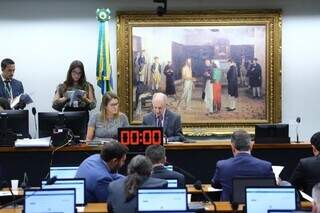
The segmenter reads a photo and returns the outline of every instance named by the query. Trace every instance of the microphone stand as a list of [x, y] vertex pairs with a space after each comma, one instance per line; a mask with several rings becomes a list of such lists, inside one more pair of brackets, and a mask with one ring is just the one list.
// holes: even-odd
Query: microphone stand
[[212, 211], [216, 212], [217, 210], [216, 204], [213, 201], [203, 189], [202, 184], [203, 183], [190, 173], [183, 169], [174, 165], [174, 169], [175, 168], [179, 171], [185, 175], [189, 177], [195, 181], [193, 185], [195, 189], [200, 190], [201, 190], [201, 192], [207, 202], [208, 201], [214, 208], [214, 210]]

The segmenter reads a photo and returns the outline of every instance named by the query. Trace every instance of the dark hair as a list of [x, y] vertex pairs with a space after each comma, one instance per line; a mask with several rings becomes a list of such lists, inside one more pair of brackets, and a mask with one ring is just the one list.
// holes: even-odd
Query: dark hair
[[16, 63], [11, 59], [7, 58], [6, 58], [2, 60], [1, 65], [1, 70], [4, 70], [7, 66], [8, 65], [12, 65]]
[[86, 87], [88, 87], [85, 74], [84, 67], [83, 63], [81, 61], [77, 60], [74, 60], [70, 65], [68, 70], [66, 79], [64, 83], [65, 87], [67, 88], [73, 86], [73, 82], [74, 83], [71, 75], [72, 71], [76, 68], [79, 68], [81, 71], [81, 76], [79, 80], [79, 85], [85, 90], [89, 89]]
[[161, 145], [149, 145], [145, 151], [145, 156], [150, 159], [153, 164], [159, 163], [160, 162], [165, 159], [166, 153], [165, 148]]
[[243, 130], [238, 130], [233, 133], [231, 137], [231, 141], [234, 145], [236, 150], [241, 151], [249, 151], [250, 149], [251, 136], [245, 131]]
[[314, 133], [310, 140], [311, 144], [320, 152], [320, 132], [316, 132], [315, 135]]
[[100, 155], [102, 159], [106, 162], [107, 162], [115, 158], [117, 159], [121, 159], [128, 151], [128, 148], [124, 145], [118, 142], [107, 142], [109, 143], [105, 143], [101, 150]]
[[125, 188], [126, 202], [128, 202], [134, 198], [137, 193], [138, 188], [142, 185], [145, 180], [150, 176], [152, 169], [152, 164], [150, 160], [144, 156], [142, 155], [138, 155], [131, 159], [131, 160], [129, 164], [128, 165], [128, 172], [127, 170], [128, 175], [126, 180], [125, 183]]

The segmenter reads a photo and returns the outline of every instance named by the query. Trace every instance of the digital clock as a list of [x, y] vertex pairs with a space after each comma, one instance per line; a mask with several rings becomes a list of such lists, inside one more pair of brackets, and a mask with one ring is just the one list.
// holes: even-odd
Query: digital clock
[[120, 127], [122, 128], [118, 128], [118, 141], [128, 147], [130, 151], [143, 152], [144, 152], [145, 148], [150, 145], [155, 145], [157, 144], [162, 145], [163, 143], [163, 128], [161, 127]]

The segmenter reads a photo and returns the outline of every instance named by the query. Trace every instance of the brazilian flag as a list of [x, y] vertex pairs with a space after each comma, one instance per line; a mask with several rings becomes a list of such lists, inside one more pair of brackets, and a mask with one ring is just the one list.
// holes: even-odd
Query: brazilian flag
[[110, 46], [109, 42], [110, 36], [108, 24], [108, 22], [110, 19], [110, 10], [108, 9], [97, 9], [96, 13], [96, 17], [99, 23], [99, 33], [98, 46], [97, 63], [96, 67], [97, 85], [101, 88], [101, 92], [103, 95], [108, 91], [112, 91], [113, 87], [112, 73], [110, 55]]

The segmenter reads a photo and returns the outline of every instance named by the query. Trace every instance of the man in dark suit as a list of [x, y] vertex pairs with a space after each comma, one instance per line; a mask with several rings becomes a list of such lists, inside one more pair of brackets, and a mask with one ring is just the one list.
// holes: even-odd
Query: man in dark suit
[[82, 162], [79, 167], [76, 174], [75, 178], [85, 178], [86, 182], [86, 202], [106, 202], [108, 195], [107, 191], [109, 183], [113, 181], [125, 177], [119, 173], [118, 175], [118, 170], [123, 166], [126, 158], [126, 154], [128, 150], [127, 147], [117, 142], [109, 142], [104, 145], [100, 153], [101, 154], [95, 154], [89, 157]]
[[143, 122], [142, 124], [146, 126], [154, 126], [163, 127], [163, 130], [164, 134], [168, 141], [184, 141], [185, 139], [182, 132], [181, 123], [181, 116], [171, 111], [166, 107], [167, 105], [167, 97], [165, 94], [161, 93], [155, 93], [152, 100], [153, 112], [151, 112], [147, 114], [143, 117]]
[[[1, 68], [2, 72], [0, 80], [0, 97], [6, 99], [10, 103], [16, 97], [24, 93], [24, 89], [21, 81], [19, 81], [13, 78], [13, 77], [15, 70], [15, 65], [14, 61], [8, 58], [5, 59], [1, 61]], [[18, 104], [17, 109], [24, 108], [26, 104]]]
[[217, 162], [216, 166], [216, 170], [214, 175], [212, 179], [212, 186], [216, 188], [222, 188], [221, 201], [230, 201], [232, 198], [231, 191], [232, 193], [232, 181], [234, 177], [241, 176], [270, 177], [274, 177], [271, 163], [254, 157], [251, 154], [253, 144], [250, 136], [245, 130], [240, 130], [233, 133], [231, 137], [231, 146], [234, 157], [225, 160], [221, 160]]
[[171, 171], [165, 168], [164, 165], [166, 162], [166, 154], [165, 149], [163, 146], [159, 145], [152, 145], [148, 147], [147, 148], [145, 152], [146, 157], [150, 159], [153, 165], [153, 169], [152, 172], [151, 177], [163, 179], [177, 179], [179, 188], [185, 187], [185, 179], [184, 175], [180, 174], [180, 173], [175, 171]]
[[314, 156], [306, 158], [301, 159], [298, 164], [289, 181], [296, 188], [300, 190], [301, 188], [306, 194], [311, 195], [312, 188], [316, 183], [320, 182], [320, 132], [317, 132], [312, 136], [310, 141], [312, 146], [312, 149]]

